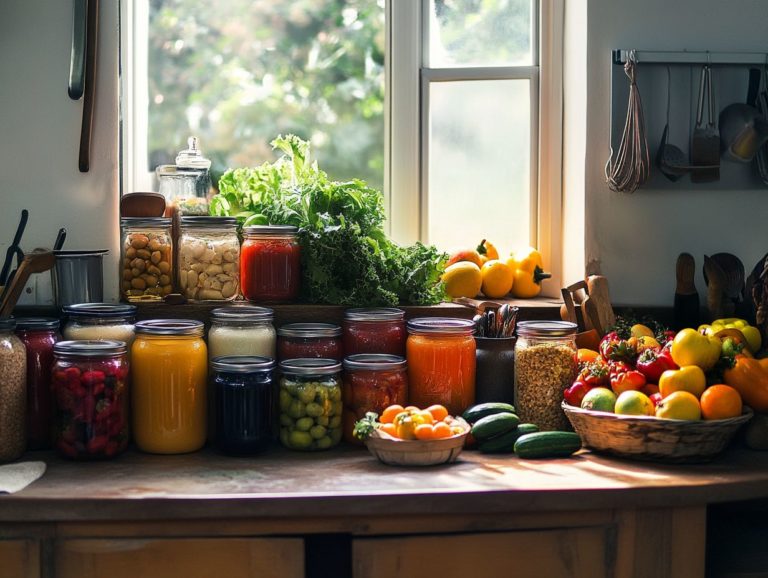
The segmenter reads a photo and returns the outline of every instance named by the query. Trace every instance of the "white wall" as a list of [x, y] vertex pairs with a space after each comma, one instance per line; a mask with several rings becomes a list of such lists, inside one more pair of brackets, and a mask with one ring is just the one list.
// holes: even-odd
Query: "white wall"
[[[733, 190], [674, 184], [629, 195], [613, 193], [606, 187], [603, 168], [609, 152], [610, 56], [612, 48], [627, 48], [670, 50], [739, 50], [768, 52], [768, 2], [760, 0], [588, 0], [587, 66], [586, 203], [586, 260], [609, 278], [612, 300], [617, 304], [671, 305], [675, 288], [675, 261], [680, 252], [687, 251], [695, 255], [697, 267], [697, 287], [703, 298], [706, 289], [701, 274], [703, 255], [724, 251], [739, 255], [748, 272], [768, 250], [768, 190]], [[653, 134], [659, 134], [663, 122], [657, 113]], [[687, 143], [678, 138], [675, 142], [687, 151]], [[747, 90], [745, 85], [737, 89], [739, 94]]]
[[47, 0], [3, 0], [0, 20], [0, 117], [0, 257], [4, 258], [6, 249], [15, 232], [21, 210], [26, 207], [31, 213], [22, 244], [25, 252], [41, 246], [51, 248], [59, 227], [67, 227], [68, 234], [65, 249], [110, 249], [110, 257], [105, 262], [105, 298], [113, 299], [117, 297], [118, 203], [118, 146], [117, 2], [101, 1], [101, 7], [97, 94], [90, 173], [78, 172], [78, 153], [82, 103], [70, 100], [67, 91], [72, 28], [72, 2]]

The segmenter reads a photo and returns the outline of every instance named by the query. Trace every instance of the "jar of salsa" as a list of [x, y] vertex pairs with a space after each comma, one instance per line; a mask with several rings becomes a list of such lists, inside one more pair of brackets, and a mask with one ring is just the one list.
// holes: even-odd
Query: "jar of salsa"
[[355, 354], [344, 358], [343, 369], [344, 439], [351, 443], [362, 444], [352, 434], [355, 422], [365, 416], [366, 412], [375, 412], [379, 414], [387, 407], [394, 404], [407, 405], [408, 397], [408, 381], [405, 357], [383, 354]]
[[48, 449], [51, 444], [52, 422], [52, 405], [51, 384], [53, 360], [53, 351], [55, 343], [60, 340], [59, 329], [59, 320], [55, 318], [19, 318], [16, 323], [16, 334], [26, 348], [27, 418], [27, 448], [31, 450]]
[[278, 358], [281, 360], [303, 358], [325, 358], [340, 361], [343, 357], [342, 339], [341, 338], [342, 330], [340, 326], [326, 323], [292, 323], [280, 327], [277, 332], [278, 338]]
[[52, 385], [55, 406], [54, 429], [54, 443], [57, 450], [64, 456], [76, 459], [98, 459], [114, 457], [126, 449], [129, 440], [128, 411], [128, 380], [129, 366], [126, 342], [110, 340], [86, 340], [82, 341], [60, 341], [54, 345], [54, 359]]
[[289, 302], [297, 299], [300, 287], [300, 248], [297, 236], [297, 228], [292, 226], [264, 225], [244, 227], [244, 240], [241, 251], [240, 265], [242, 293], [247, 300], [257, 302]]
[[162, 454], [172, 454], [193, 452], [201, 448], [206, 441], [207, 369], [207, 347], [202, 337], [204, 329], [203, 322], [192, 320], [159, 319], [139, 322], [135, 325], [136, 337], [131, 352], [133, 365], [132, 380], [132, 401], [134, 440], [141, 451]]
[[345, 312], [343, 322], [343, 338], [345, 355], [350, 355], [366, 353], [375, 353], [405, 356], [406, 340], [407, 336], [404, 311], [396, 308], [369, 308], [365, 309], [349, 309]]
[[433, 317], [431, 318], [416, 318], [408, 322], [407, 354], [410, 403], [419, 407], [427, 407], [434, 404], [444, 405], [451, 415], [458, 415], [475, 402], [476, 345], [473, 337], [474, 325], [473, 320]]

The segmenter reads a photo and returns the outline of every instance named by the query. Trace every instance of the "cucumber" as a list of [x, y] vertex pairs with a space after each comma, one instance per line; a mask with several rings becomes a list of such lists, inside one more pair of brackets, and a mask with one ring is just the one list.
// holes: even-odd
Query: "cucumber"
[[515, 407], [509, 404], [500, 402], [490, 402], [476, 405], [469, 408], [464, 412], [462, 416], [468, 423], [473, 424], [484, 417], [499, 413], [515, 413]]
[[479, 442], [507, 432], [517, 428], [520, 421], [518, 416], [513, 413], [499, 413], [487, 416], [475, 422], [471, 430], [472, 436]]
[[479, 443], [478, 448], [481, 453], [512, 453], [517, 439], [523, 435], [531, 433], [538, 432], [538, 427], [534, 424], [528, 423], [524, 423], [518, 425], [515, 429], [499, 435]]
[[578, 434], [572, 432], [550, 431], [525, 434], [515, 442], [514, 451], [520, 458], [532, 459], [541, 458], [568, 457], [577, 451], [581, 448], [581, 440]]

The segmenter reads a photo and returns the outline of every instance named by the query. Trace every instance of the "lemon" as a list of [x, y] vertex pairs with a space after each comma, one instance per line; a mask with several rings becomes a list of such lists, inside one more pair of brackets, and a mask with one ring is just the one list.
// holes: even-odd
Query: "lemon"
[[512, 288], [514, 280], [514, 270], [506, 263], [496, 259], [486, 261], [481, 270], [482, 282], [481, 288], [484, 295], [490, 298], [500, 298], [506, 296]]
[[442, 280], [445, 286], [446, 292], [451, 298], [464, 297], [475, 297], [480, 291], [482, 283], [482, 277], [480, 268], [474, 263], [469, 261], [460, 261], [447, 267], [443, 273]]
[[650, 416], [654, 415], [654, 407], [650, 398], [641, 392], [632, 390], [628, 390], [620, 394], [616, 400], [614, 410], [616, 414], [627, 415], [645, 415]]

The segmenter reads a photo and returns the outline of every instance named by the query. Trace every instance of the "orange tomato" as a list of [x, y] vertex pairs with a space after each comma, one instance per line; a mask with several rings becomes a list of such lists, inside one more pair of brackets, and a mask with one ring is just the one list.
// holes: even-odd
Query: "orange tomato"
[[577, 352], [577, 358], [579, 363], [588, 362], [592, 362], [598, 360], [600, 356], [599, 352], [594, 350], [583, 348], [579, 348]]
[[400, 405], [389, 405], [382, 413], [379, 419], [380, 423], [385, 424], [389, 423], [393, 423], [396, 415], [404, 411], [404, 408]]
[[432, 424], [437, 421], [433, 415], [429, 410], [418, 410], [413, 414], [420, 417], [425, 423]]
[[421, 410], [417, 407], [413, 405], [409, 405], [404, 408], [404, 411], [411, 412], [417, 412]]
[[431, 406], [426, 409], [433, 417], [434, 421], [441, 421], [445, 419], [448, 415], [448, 410], [442, 405], [436, 404]]
[[709, 386], [701, 396], [700, 402], [703, 419], [708, 420], [725, 419], [739, 416], [742, 412], [742, 400], [740, 395], [737, 390], [727, 385], [721, 384]]
[[443, 422], [437, 422], [433, 427], [433, 439], [441, 439], [449, 437], [453, 435], [451, 428], [447, 423]]
[[382, 422], [380, 427], [378, 428], [382, 431], [394, 437], [398, 437], [396, 435], [396, 429], [394, 424], [390, 422], [386, 423]]
[[435, 438], [435, 430], [431, 424], [423, 424], [416, 426], [414, 432], [416, 439], [421, 440], [430, 440]]

